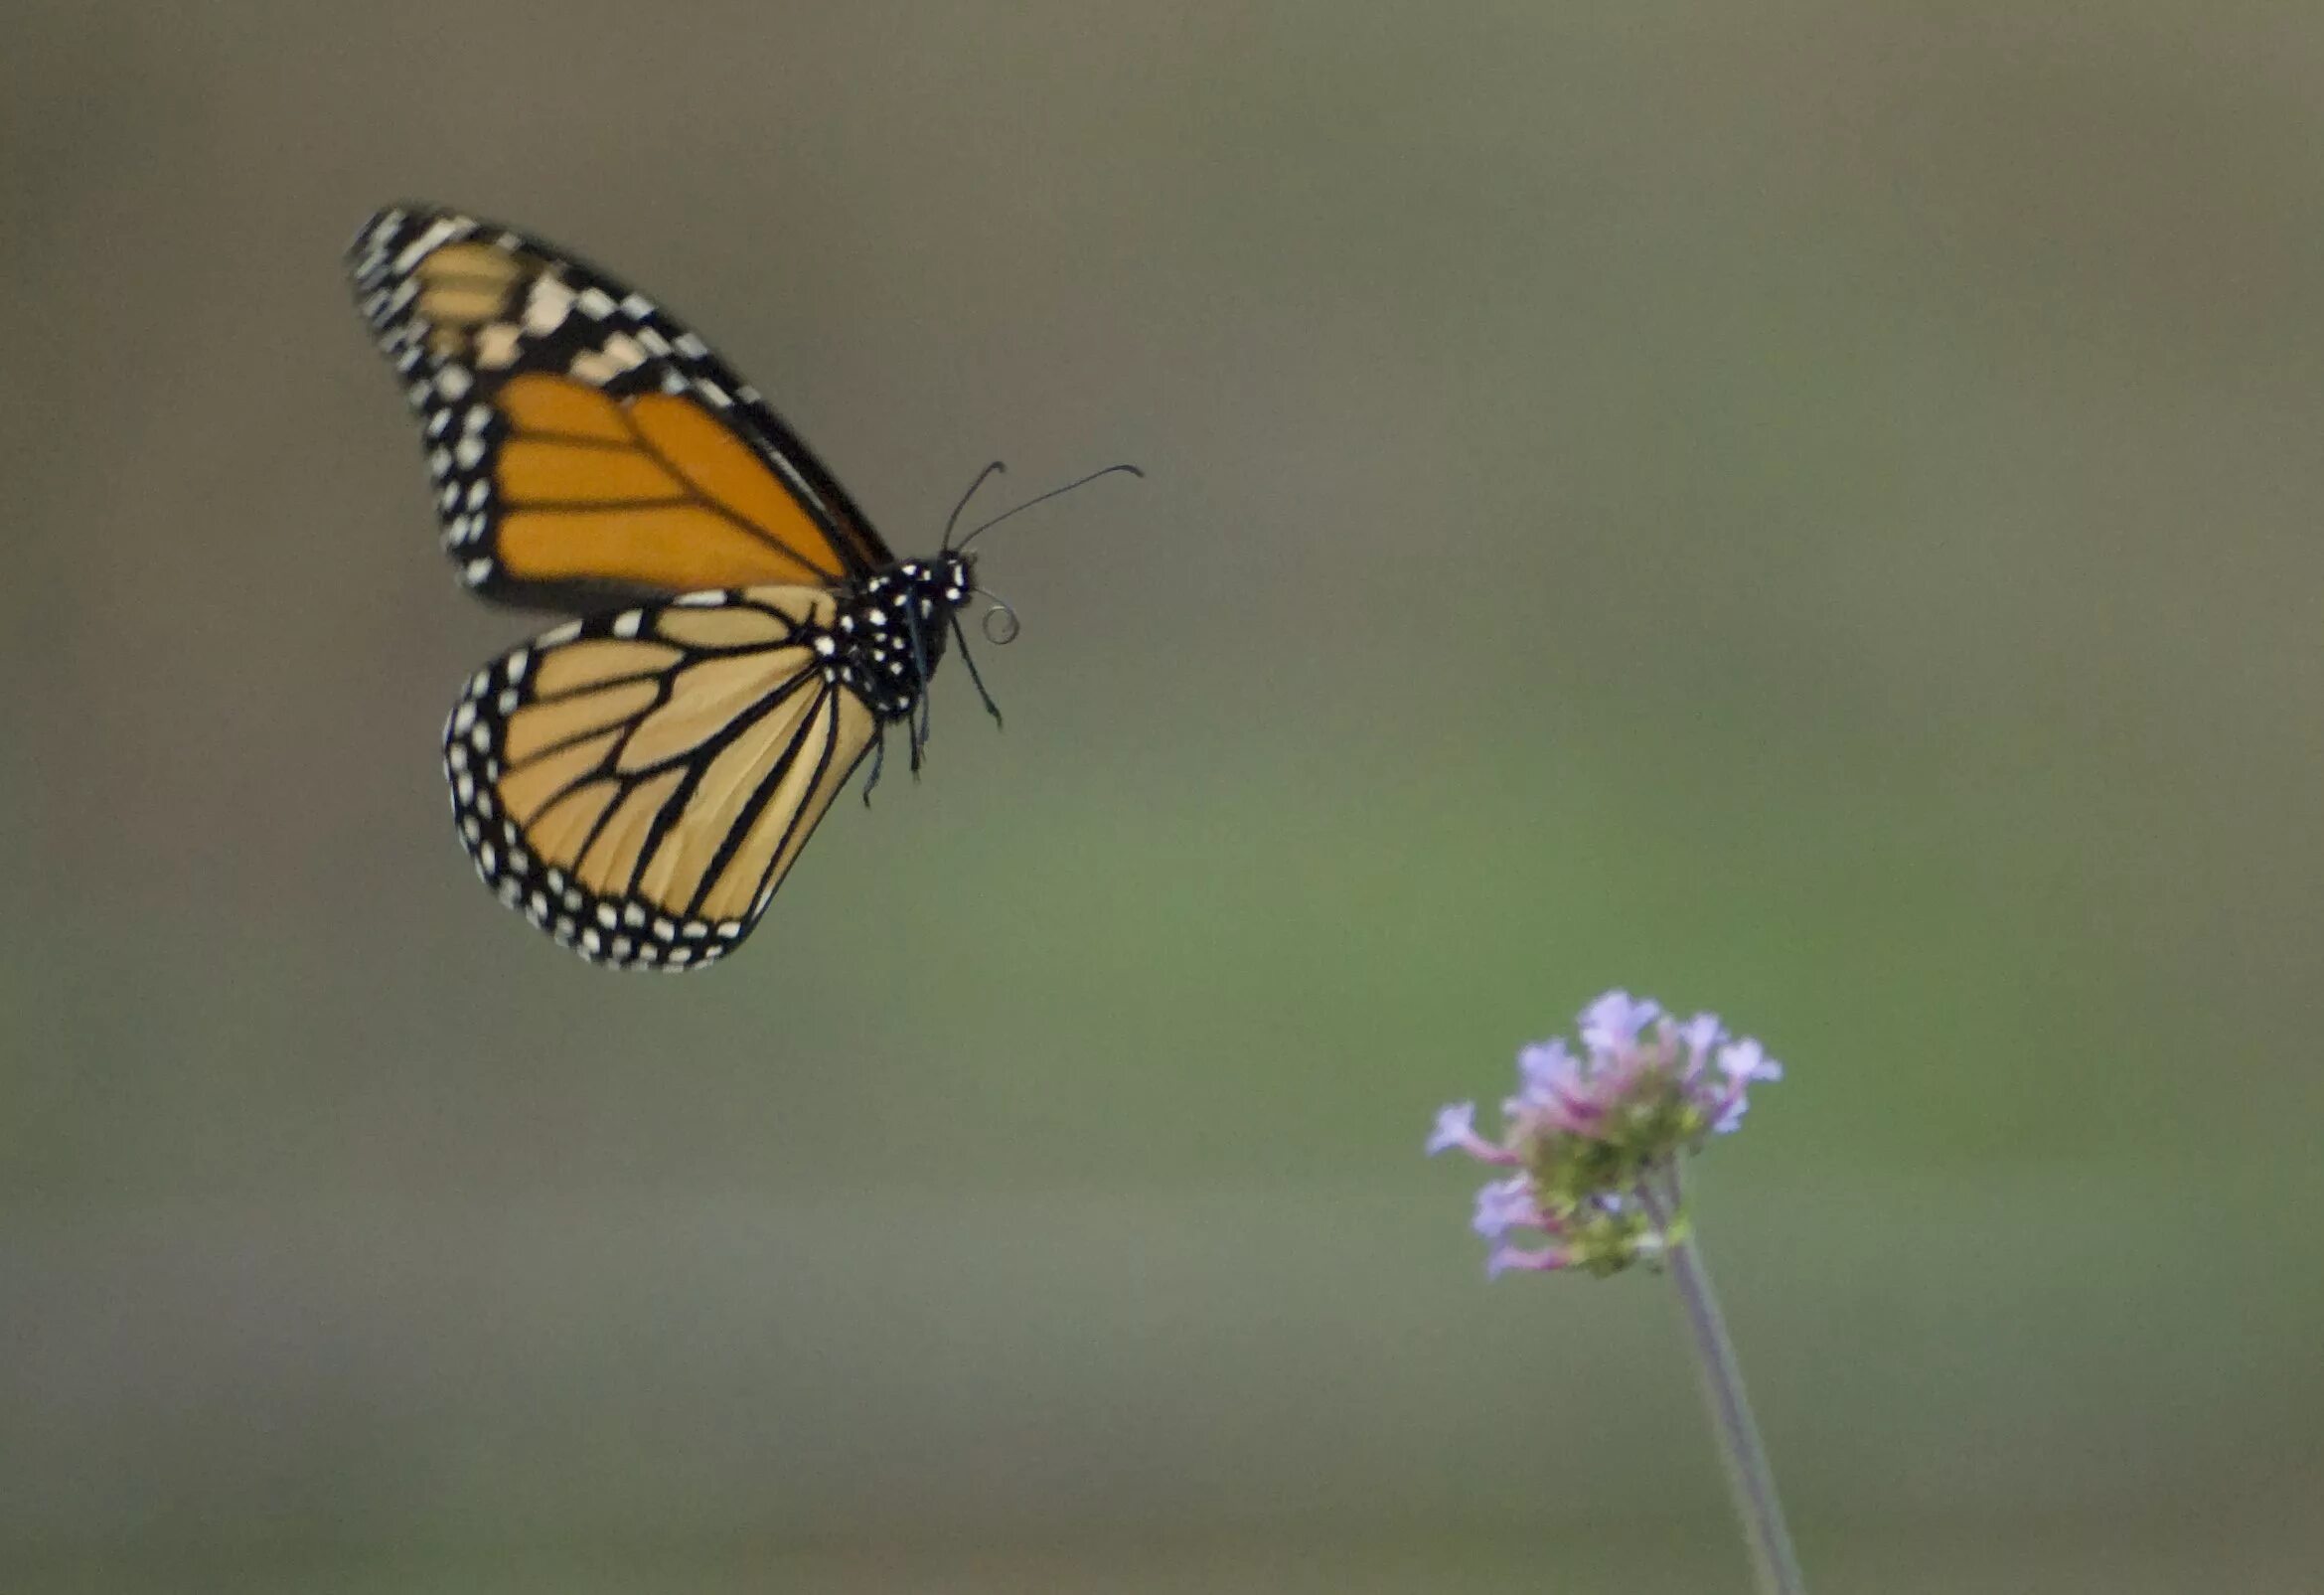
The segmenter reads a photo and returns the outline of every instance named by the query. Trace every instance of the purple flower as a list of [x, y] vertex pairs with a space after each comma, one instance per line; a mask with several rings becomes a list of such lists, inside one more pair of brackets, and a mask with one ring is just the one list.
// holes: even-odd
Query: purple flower
[[[1562, 1037], [1526, 1044], [1517, 1053], [1518, 1091], [1504, 1102], [1500, 1138], [1488, 1139], [1475, 1128], [1475, 1104], [1464, 1101], [1440, 1111], [1427, 1151], [1462, 1150], [1480, 1163], [1516, 1170], [1478, 1192], [1472, 1227], [1492, 1245], [1487, 1271], [1581, 1269], [1604, 1274], [1658, 1255], [1685, 1219], [1681, 1208], [1665, 1233], [1636, 1196], [1647, 1181], [1671, 1178], [1680, 1155], [1740, 1126], [1752, 1084], [1781, 1079], [1782, 1068], [1756, 1039], [1731, 1037], [1711, 1013], [1677, 1022], [1657, 1003], [1616, 990], [1596, 1000], [1579, 1016], [1580, 1052]], [[1510, 1230], [1536, 1230], [1550, 1242], [1537, 1248], [1509, 1243]]]

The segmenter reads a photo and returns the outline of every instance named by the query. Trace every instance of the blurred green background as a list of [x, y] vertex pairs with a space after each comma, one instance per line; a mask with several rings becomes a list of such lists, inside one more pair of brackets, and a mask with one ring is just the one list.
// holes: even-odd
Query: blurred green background
[[[1513, 1050], [1616, 983], [1724, 1013], [1792, 1070], [1702, 1168], [1705, 1229], [1812, 1578], [1823, 1590], [2314, 1590], [2324, 1561], [2316, 960], [2324, 708], [2324, 11], [2280, 4], [830, 5], [18, 5], [0, 67], [1, 446], [8, 502], [1, 803], [13, 867], [0, 955], [0, 1585], [12, 1591], [1699, 1591], [1747, 1587], [1673, 1304], [1657, 1280], [1483, 1282], [1467, 1172], [1419, 1156], [1441, 1102], [1504, 1091]], [[996, 736], [957, 668], [940, 680], [928, 778], [842, 803], [741, 957], [684, 981], [591, 970], [491, 902], [449, 834], [435, 736], [457, 683], [534, 624], [462, 598], [436, 550], [414, 432], [346, 299], [337, 253], [362, 216], [400, 196], [445, 200], [561, 239], [682, 309], [811, 436], [901, 550], [922, 552], [979, 464], [1004, 455], [1015, 497], [1119, 458], [1147, 467], [996, 531], [983, 568], [1025, 627], [982, 662], [1009, 725]]]

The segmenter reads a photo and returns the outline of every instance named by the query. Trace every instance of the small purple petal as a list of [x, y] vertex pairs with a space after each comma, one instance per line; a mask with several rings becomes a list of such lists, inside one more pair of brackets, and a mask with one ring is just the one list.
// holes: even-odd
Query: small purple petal
[[1538, 1227], [1540, 1215], [1529, 1178], [1519, 1175], [1481, 1187], [1476, 1196], [1472, 1227], [1480, 1236], [1497, 1241], [1511, 1227]]
[[1718, 1067], [1731, 1083], [1738, 1087], [1757, 1081], [1772, 1081], [1782, 1079], [1782, 1065], [1776, 1060], [1767, 1056], [1762, 1043], [1752, 1037], [1745, 1037], [1719, 1048]]
[[1479, 1139], [1473, 1127], [1475, 1105], [1472, 1101], [1448, 1105], [1441, 1110], [1426, 1145], [1426, 1154], [1432, 1156], [1445, 1150]]
[[1435, 1126], [1426, 1144], [1426, 1154], [1432, 1156], [1447, 1149], [1457, 1149], [1481, 1162], [1498, 1165], [1512, 1165], [1520, 1161], [1517, 1154], [1486, 1140], [1474, 1130], [1475, 1105], [1472, 1101], [1449, 1105], [1440, 1111]]
[[1517, 1061], [1524, 1091], [1528, 1094], [1552, 1094], [1571, 1087], [1580, 1077], [1580, 1062], [1571, 1052], [1563, 1037], [1529, 1044], [1520, 1048]]
[[1661, 1015], [1660, 1006], [1651, 1000], [1631, 998], [1627, 991], [1618, 990], [1609, 992], [1592, 1003], [1580, 1016], [1580, 1033], [1586, 1049], [1594, 1054], [1624, 1051], [1635, 1045], [1638, 1032]]
[[1717, 1060], [1719, 1071], [1725, 1079], [1725, 1087], [1715, 1101], [1716, 1116], [1712, 1128], [1715, 1134], [1732, 1134], [1740, 1125], [1748, 1106], [1747, 1089], [1753, 1083], [1781, 1079], [1782, 1071], [1780, 1063], [1766, 1055], [1764, 1047], [1756, 1039], [1745, 1037], [1720, 1048]]
[[1527, 1248], [1511, 1246], [1502, 1246], [1494, 1249], [1487, 1258], [1486, 1271], [1489, 1280], [1511, 1269], [1539, 1271], [1553, 1271], [1567, 1265], [1566, 1253], [1554, 1248]]
[[1584, 1060], [1574, 1055], [1562, 1037], [1523, 1046], [1518, 1055], [1518, 1066], [1523, 1082], [1521, 1093], [1504, 1107], [1509, 1117], [1565, 1133], [1584, 1134], [1602, 1117], [1602, 1093]]
[[1682, 1077], [1690, 1081], [1700, 1076], [1709, 1059], [1711, 1051], [1723, 1035], [1721, 1023], [1715, 1015], [1702, 1012], [1674, 1030], [1675, 1037], [1686, 1049], [1686, 1061]]

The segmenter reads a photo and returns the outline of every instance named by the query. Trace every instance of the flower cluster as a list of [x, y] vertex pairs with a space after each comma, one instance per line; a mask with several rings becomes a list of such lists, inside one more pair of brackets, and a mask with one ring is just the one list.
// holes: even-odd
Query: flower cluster
[[[1654, 1257], [1684, 1234], [1674, 1192], [1650, 1183], [1674, 1175], [1677, 1157], [1739, 1127], [1751, 1083], [1781, 1078], [1781, 1067], [1754, 1038], [1730, 1037], [1712, 1014], [1676, 1022], [1655, 1003], [1616, 990], [1595, 1001], [1580, 1015], [1580, 1054], [1561, 1037], [1523, 1047], [1518, 1054], [1520, 1092], [1504, 1102], [1502, 1136], [1496, 1143], [1477, 1133], [1474, 1103], [1457, 1103], [1441, 1111], [1427, 1151], [1462, 1150], [1480, 1162], [1514, 1171], [1478, 1192], [1473, 1227], [1492, 1245], [1487, 1271], [1579, 1269], [1605, 1275]], [[1513, 1244], [1511, 1231], [1534, 1231], [1542, 1244]]]

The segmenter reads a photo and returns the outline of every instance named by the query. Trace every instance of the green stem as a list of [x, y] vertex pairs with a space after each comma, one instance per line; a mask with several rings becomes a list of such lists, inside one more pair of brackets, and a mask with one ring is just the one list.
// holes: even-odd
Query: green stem
[[1658, 1228], [1672, 1239], [1664, 1255], [1695, 1340], [1706, 1400], [1719, 1438], [1734, 1506], [1743, 1522], [1762, 1595], [1805, 1595], [1805, 1586], [1783, 1518], [1773, 1476], [1752, 1415], [1741, 1373], [1707, 1270], [1694, 1239], [1675, 1228], [1683, 1203], [1675, 1169], [1667, 1192], [1650, 1181], [1641, 1184], [1637, 1194]]

